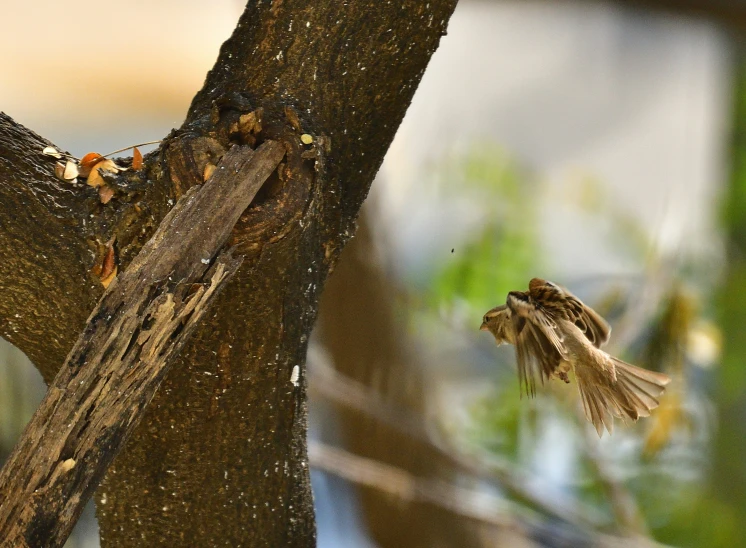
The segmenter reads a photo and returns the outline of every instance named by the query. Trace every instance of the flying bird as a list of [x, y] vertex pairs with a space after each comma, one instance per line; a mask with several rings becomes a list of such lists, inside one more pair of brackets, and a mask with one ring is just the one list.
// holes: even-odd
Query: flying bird
[[546, 280], [535, 278], [530, 281], [528, 292], [512, 291], [508, 293], [506, 304], [492, 309], [485, 314], [480, 329], [490, 331], [498, 345], [505, 343], [515, 345], [520, 389], [531, 397], [535, 396], [537, 380], [543, 384], [546, 379], [558, 378], [569, 384], [569, 371], [573, 370], [579, 390], [586, 418], [593, 424], [600, 437], [605, 429], [612, 433], [613, 417], [633, 420], [650, 415], [650, 411], [658, 406], [658, 399], [671, 379], [667, 375], [647, 370], [624, 362], [599, 349], [608, 341], [611, 329], [605, 320], [566, 289]]

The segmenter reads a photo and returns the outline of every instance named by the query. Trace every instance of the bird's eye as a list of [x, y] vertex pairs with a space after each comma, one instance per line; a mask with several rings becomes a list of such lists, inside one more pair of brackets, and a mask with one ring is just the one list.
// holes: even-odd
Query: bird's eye
[[486, 314], [483, 318], [483, 323], [487, 323], [489, 318], [488, 317]]

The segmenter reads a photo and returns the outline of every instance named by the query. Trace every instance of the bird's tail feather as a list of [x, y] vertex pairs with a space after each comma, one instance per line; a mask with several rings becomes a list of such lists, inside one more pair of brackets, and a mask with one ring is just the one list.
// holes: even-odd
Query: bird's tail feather
[[585, 414], [601, 437], [604, 427], [611, 434], [613, 427], [613, 417], [635, 421], [640, 417], [650, 416], [650, 411], [658, 406], [658, 399], [671, 379], [666, 375], [650, 371], [610, 357], [614, 364], [616, 375], [616, 381], [602, 383], [583, 375], [576, 376]]

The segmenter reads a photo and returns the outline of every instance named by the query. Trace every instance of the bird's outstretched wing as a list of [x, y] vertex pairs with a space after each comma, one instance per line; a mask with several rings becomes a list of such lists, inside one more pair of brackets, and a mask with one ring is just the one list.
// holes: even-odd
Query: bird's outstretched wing
[[521, 392], [531, 397], [535, 395], [537, 379], [543, 384], [545, 380], [551, 378], [557, 371], [566, 354], [562, 339], [559, 334], [555, 322], [533, 304], [526, 293], [520, 292], [510, 292], [506, 303], [511, 315], [515, 337], [515, 341], [517, 364]]
[[537, 278], [533, 278], [529, 283], [529, 295], [536, 304], [537, 308], [544, 310], [547, 315], [556, 319], [563, 318], [574, 323], [595, 347], [599, 348], [608, 342], [611, 330], [607, 322], [596, 312], [585, 304], [568, 290], [552, 282]]

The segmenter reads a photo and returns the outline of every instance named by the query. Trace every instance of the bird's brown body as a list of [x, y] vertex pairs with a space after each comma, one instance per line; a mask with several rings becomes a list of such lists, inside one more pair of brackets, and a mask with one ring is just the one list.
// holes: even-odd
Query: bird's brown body
[[506, 343], [515, 345], [521, 390], [530, 396], [535, 395], [536, 379], [543, 383], [545, 379], [559, 378], [569, 383], [568, 371], [574, 371], [586, 416], [601, 436], [604, 426], [611, 434], [614, 417], [636, 420], [642, 416], [649, 416], [651, 410], [658, 406], [657, 398], [670, 381], [670, 377], [634, 366], [617, 359], [599, 348], [609, 340], [610, 328], [603, 318], [565, 289], [545, 280], [534, 278], [529, 282], [529, 292], [509, 292], [505, 305], [494, 308], [485, 314], [481, 329], [491, 331], [498, 344]]

